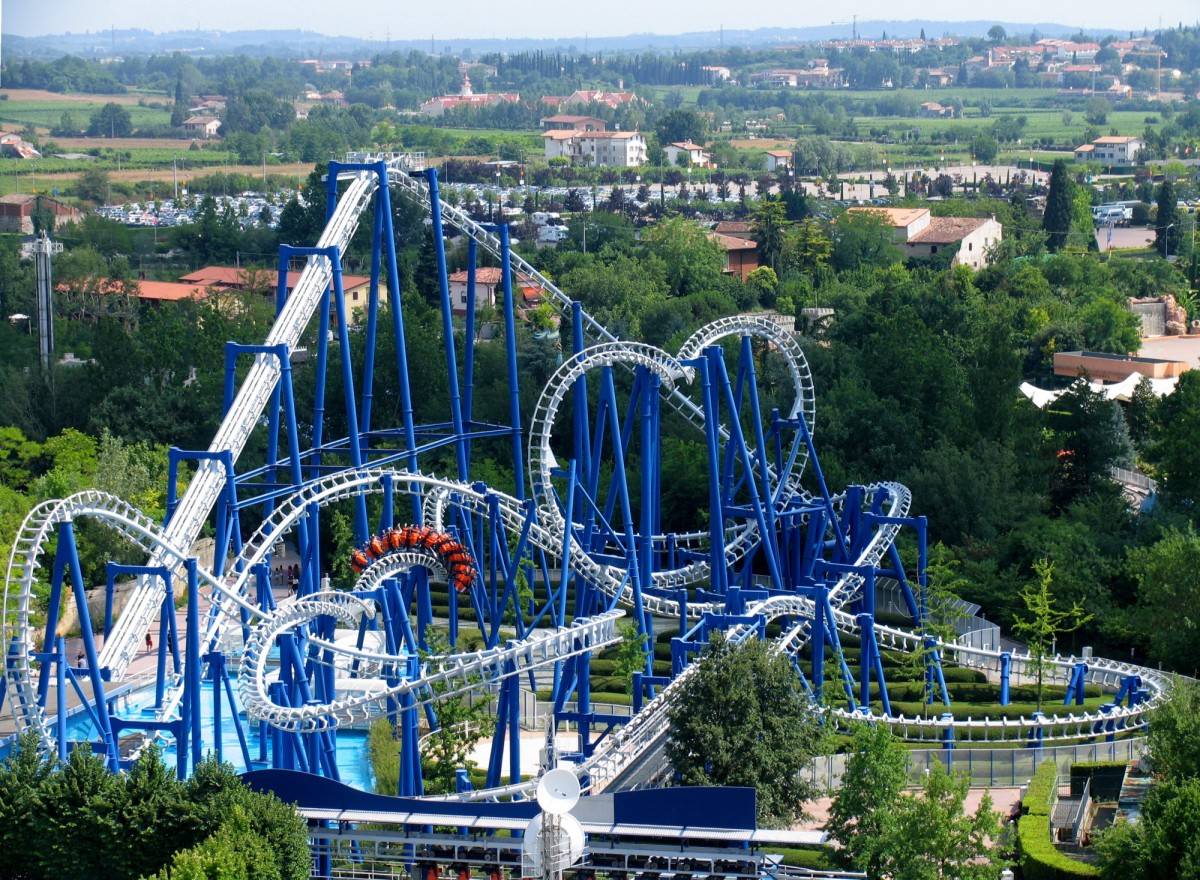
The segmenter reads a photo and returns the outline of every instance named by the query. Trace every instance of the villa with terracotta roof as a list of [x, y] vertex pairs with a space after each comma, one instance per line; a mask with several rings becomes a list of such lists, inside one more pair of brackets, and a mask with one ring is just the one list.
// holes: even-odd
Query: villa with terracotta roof
[[682, 154], [687, 157], [687, 165], [694, 167], [707, 168], [716, 167], [702, 146], [688, 141], [670, 143], [663, 148], [668, 162], [672, 167], [680, 164], [679, 158]]
[[613, 108], [639, 100], [635, 94], [631, 92], [608, 93], [598, 90], [579, 90], [568, 96], [545, 96], [541, 98], [542, 103], [558, 108], [564, 108], [574, 106], [585, 106], [592, 103], [603, 104]]
[[469, 77], [464, 74], [462, 87], [459, 94], [436, 97], [420, 105], [420, 112], [426, 116], [439, 117], [460, 107], [487, 107], [506, 102], [515, 104], [520, 99], [517, 93], [474, 94]]
[[643, 135], [636, 131], [594, 131], [553, 129], [543, 132], [544, 154], [546, 159], [565, 157], [576, 163], [594, 166], [638, 167], [647, 163], [647, 145]]
[[[204, 288], [219, 292], [257, 290], [269, 297], [275, 297], [278, 284], [278, 271], [269, 269], [253, 269], [223, 266], [207, 266], [179, 278], [180, 282], [193, 288]], [[343, 300], [350, 325], [356, 324], [359, 317], [355, 313], [364, 313], [369, 304], [370, 288], [370, 278], [366, 276], [342, 274]], [[287, 271], [285, 281], [286, 291], [290, 294], [301, 277], [300, 271]], [[386, 308], [386, 291], [381, 283], [380, 294], [380, 308]], [[336, 312], [331, 317], [336, 325]]]
[[[475, 275], [475, 294], [476, 308], [493, 307], [503, 302], [502, 270], [498, 267], [477, 267]], [[459, 270], [449, 276], [449, 288], [452, 313], [461, 317], [466, 315], [468, 302], [468, 270]], [[530, 278], [519, 273], [513, 273], [513, 291], [518, 310], [534, 306], [540, 302], [540, 291]]]
[[933, 217], [926, 208], [879, 208], [856, 207], [848, 209], [847, 213], [869, 212], [883, 217], [893, 229], [897, 243], [908, 257], [925, 258], [944, 253], [948, 249], [955, 249], [954, 264], [970, 266], [978, 271], [988, 265], [988, 250], [1003, 239], [1002, 225], [994, 218]]
[[550, 115], [539, 120], [544, 131], [553, 130], [606, 131], [607, 127], [606, 121], [598, 117], [563, 114]]
[[1145, 144], [1140, 138], [1128, 136], [1105, 136], [1074, 149], [1075, 163], [1097, 162], [1107, 165], [1129, 166], [1137, 164], [1139, 156]]

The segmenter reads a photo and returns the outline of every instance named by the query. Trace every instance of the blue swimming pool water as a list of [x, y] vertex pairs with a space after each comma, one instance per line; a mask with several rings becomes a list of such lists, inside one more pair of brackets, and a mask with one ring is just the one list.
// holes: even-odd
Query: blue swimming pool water
[[[239, 716], [246, 733], [250, 762], [248, 767], [241, 748], [236, 728], [230, 717], [230, 709], [222, 690], [220, 745], [220, 757], [240, 772], [268, 766], [262, 746], [262, 732], [259, 724], [247, 724], [244, 712], [238, 707]], [[366, 747], [367, 733], [365, 729], [346, 728], [338, 730], [336, 737], [336, 756], [341, 782], [368, 791], [373, 790], [373, 781]], [[126, 719], [152, 718], [155, 698], [153, 685], [134, 691], [117, 699], [117, 715]], [[201, 699], [203, 743], [205, 754], [217, 750], [217, 742], [213, 736], [213, 684], [205, 680]], [[93, 741], [97, 739], [96, 727], [89, 713], [82, 711], [68, 718], [68, 739]], [[168, 737], [163, 754], [168, 767], [174, 765], [176, 752], [173, 738]], [[269, 742], [271, 730], [267, 727], [265, 735]]]

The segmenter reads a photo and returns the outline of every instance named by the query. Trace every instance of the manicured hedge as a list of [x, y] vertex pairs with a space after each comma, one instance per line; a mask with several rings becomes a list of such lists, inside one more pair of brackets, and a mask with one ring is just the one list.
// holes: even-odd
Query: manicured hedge
[[1090, 796], [1101, 801], [1114, 801], [1118, 799], [1126, 768], [1126, 761], [1097, 761], [1095, 762], [1082, 762], [1072, 765], [1070, 773], [1071, 791], [1073, 797], [1080, 797], [1086, 784], [1087, 780], [1091, 780]]
[[1017, 833], [1018, 860], [1025, 880], [1072, 880], [1076, 878], [1099, 877], [1099, 870], [1094, 866], [1071, 859], [1057, 850], [1050, 837], [1049, 821], [1057, 774], [1055, 761], [1047, 760], [1040, 765], [1030, 783], [1023, 801], [1024, 814], [1018, 822]]

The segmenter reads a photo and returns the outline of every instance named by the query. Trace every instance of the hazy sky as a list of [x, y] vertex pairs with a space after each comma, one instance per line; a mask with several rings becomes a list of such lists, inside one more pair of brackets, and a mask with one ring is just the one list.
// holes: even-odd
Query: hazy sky
[[919, 15], [922, 19], [958, 21], [992, 14], [1007, 22], [1056, 23], [1090, 28], [1139, 29], [1200, 21], [1200, 7], [1195, 0], [1158, 0], [1154, 3], [1132, 3], [1127, 0], [1095, 0], [1086, 4], [1061, 0], [1016, 0], [983, 6], [952, 0], [931, 0], [915, 5], [869, 0], [852, 3], [739, 3], [726, 0], [612, 0], [602, 3], [583, 3], [572, 0], [510, 0], [506, 2], [463, 0], [437, 3], [391, 0], [374, 3], [333, 3], [326, 0], [21, 0], [0, 0], [1, 28], [6, 34], [31, 35], [138, 27], [157, 32], [193, 28], [224, 30], [294, 28], [373, 39], [473, 38], [606, 36], [653, 32], [671, 34], [694, 31], [772, 26], [796, 27], [826, 25], [835, 20], [909, 20]]

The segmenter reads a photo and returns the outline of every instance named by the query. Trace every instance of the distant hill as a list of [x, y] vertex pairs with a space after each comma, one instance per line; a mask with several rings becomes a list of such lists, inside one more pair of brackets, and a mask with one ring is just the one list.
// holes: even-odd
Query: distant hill
[[[855, 28], [860, 39], [917, 38], [923, 30], [929, 39], [946, 36], [983, 37], [997, 23], [1010, 35], [1069, 36], [1079, 32], [1079, 27], [1052, 23], [1014, 23], [989, 20], [962, 22], [926, 20], [896, 21], [877, 20], [799, 28], [726, 29], [669, 35], [644, 33], [619, 36], [576, 36], [551, 39], [516, 38], [510, 39], [402, 39], [400, 34], [391, 39], [332, 36], [304, 30], [265, 30], [231, 31], [194, 30], [159, 33], [138, 29], [83, 34], [71, 33], [31, 37], [3, 34], [2, 50], [5, 60], [24, 58], [54, 58], [68, 53], [90, 58], [182, 52], [197, 55], [247, 54], [252, 56], [346, 58], [357, 59], [385, 50], [463, 53], [512, 52], [529, 50], [591, 52], [632, 52], [730, 48], [760, 48], [831, 39], [850, 39]], [[1111, 34], [1128, 37], [1128, 32], [1105, 29], [1087, 31], [1095, 39]]]

